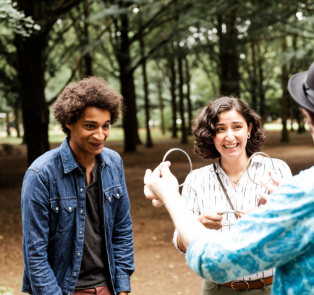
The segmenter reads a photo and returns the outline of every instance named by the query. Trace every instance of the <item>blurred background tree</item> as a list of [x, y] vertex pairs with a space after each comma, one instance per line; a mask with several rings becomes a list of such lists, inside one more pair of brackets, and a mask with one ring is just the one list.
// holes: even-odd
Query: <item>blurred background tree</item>
[[235, 95], [247, 102], [261, 115], [265, 123], [276, 120], [282, 124], [282, 142], [289, 142], [289, 132], [296, 131], [290, 122], [294, 122], [298, 132], [305, 131], [301, 116], [287, 91], [287, 83], [290, 76], [299, 71], [306, 70], [313, 61], [313, 40], [314, 4], [310, 1], [280, 0], [276, 1], [234, 0], [214, 0], [210, 2], [202, 0], [135, 0], [131, 1], [105, 0], [79, 0], [19, 1], [0, 0], [0, 97], [0, 113], [12, 112], [14, 119], [13, 123], [19, 136], [23, 135], [28, 148], [29, 163], [49, 149], [48, 131], [50, 126], [57, 126], [52, 116], [48, 117], [52, 105], [65, 85], [91, 75], [102, 77], [123, 95], [126, 108], [123, 118], [115, 126], [123, 128], [125, 152], [134, 152], [141, 142], [138, 130], [143, 127], [146, 131], [146, 147], [153, 147], [152, 127], [159, 127], [162, 134], [169, 132], [169, 137], [181, 137], [181, 142], [186, 143], [190, 134], [192, 119], [197, 109], [216, 97], [223, 95]]

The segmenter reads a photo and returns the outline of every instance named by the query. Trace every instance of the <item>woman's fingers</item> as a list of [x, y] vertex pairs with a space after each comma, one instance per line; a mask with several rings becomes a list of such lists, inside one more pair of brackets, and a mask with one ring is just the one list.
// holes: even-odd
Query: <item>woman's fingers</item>
[[258, 206], [263, 205], [265, 205], [267, 202], [268, 197], [270, 196], [264, 193], [260, 192], [258, 194], [259, 196], [257, 200], [257, 204]]
[[264, 183], [261, 181], [261, 184], [271, 193], [273, 193], [275, 191], [276, 187], [275, 187], [272, 185], [271, 185]]
[[269, 172], [269, 174], [272, 180], [277, 187], [281, 184], [282, 180], [275, 172], [274, 170], [273, 170]]
[[222, 228], [222, 216], [212, 211], [213, 212], [206, 212], [203, 216], [203, 221], [202, 223], [206, 228], [218, 230], [218, 229]]

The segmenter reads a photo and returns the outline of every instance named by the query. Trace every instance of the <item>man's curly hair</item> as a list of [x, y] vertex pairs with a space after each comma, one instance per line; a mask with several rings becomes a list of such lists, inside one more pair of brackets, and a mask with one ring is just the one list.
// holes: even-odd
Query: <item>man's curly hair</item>
[[122, 96], [110, 87], [102, 78], [93, 77], [89, 77], [67, 86], [64, 89], [59, 95], [54, 107], [54, 114], [56, 119], [61, 125], [64, 132], [70, 137], [70, 130], [65, 126], [77, 122], [84, 114], [84, 108], [91, 106], [110, 111], [111, 115], [111, 124], [115, 123], [119, 116], [123, 106], [122, 100]]
[[250, 108], [248, 104], [235, 97], [222, 97], [216, 99], [211, 102], [201, 110], [198, 116], [195, 120], [195, 123], [192, 130], [196, 138], [194, 145], [194, 153], [204, 159], [214, 159], [220, 157], [220, 154], [215, 147], [213, 139], [216, 135], [216, 125], [218, 121], [218, 115], [223, 112], [229, 111], [234, 109], [243, 116], [248, 126], [251, 122], [253, 126], [251, 131], [251, 135], [247, 142], [246, 149], [247, 156], [251, 156], [252, 154], [261, 150], [263, 146], [265, 138], [265, 131], [263, 126], [261, 117], [256, 112]]

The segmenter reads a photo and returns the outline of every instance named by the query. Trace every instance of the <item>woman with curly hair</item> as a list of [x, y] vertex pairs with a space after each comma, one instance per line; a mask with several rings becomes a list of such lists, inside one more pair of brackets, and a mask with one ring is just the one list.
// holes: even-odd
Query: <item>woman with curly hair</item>
[[[213, 164], [194, 170], [186, 179], [181, 198], [189, 210], [206, 228], [222, 232], [227, 231], [232, 231], [232, 225], [243, 215], [259, 206], [264, 199], [260, 199], [273, 189], [270, 184], [259, 186], [250, 181], [247, 172], [247, 166], [250, 155], [262, 150], [265, 138], [265, 133], [260, 116], [253, 111], [247, 104], [235, 97], [221, 97], [211, 102], [203, 108], [195, 121], [193, 132], [196, 138], [194, 149], [195, 154], [206, 160], [219, 158]], [[247, 290], [247, 294], [262, 294], [266, 295], [271, 293], [273, 269], [263, 271], [263, 272], [240, 278], [236, 281], [223, 284], [218, 284], [211, 281], [203, 280], [202, 289], [202, 295], [231, 294], [238, 294], [239, 290]], [[270, 175], [274, 185], [278, 185], [281, 179], [286, 179], [292, 176], [290, 169], [285, 162], [277, 159], [272, 159], [275, 166], [275, 171], [271, 171], [272, 167], [271, 161], [265, 157], [264, 163], [260, 157], [254, 157], [249, 167], [254, 167], [254, 174], [256, 179], [264, 179]], [[173, 243], [179, 251], [185, 253], [186, 249], [176, 229], [174, 234]], [[241, 213], [221, 215], [221, 212], [236, 210]]]
[[22, 193], [23, 246], [25, 267], [22, 291], [29, 294], [74, 295], [96, 294], [109, 295], [126, 295], [131, 291], [130, 277], [134, 270], [132, 221], [130, 214], [130, 204], [124, 176], [123, 163], [118, 153], [104, 147], [109, 134], [109, 127], [117, 121], [122, 107], [122, 97], [101, 78], [89, 77], [68, 86], [61, 92], [54, 106], [55, 116], [67, 136], [59, 148], [50, 151], [36, 159], [28, 169], [24, 178]]

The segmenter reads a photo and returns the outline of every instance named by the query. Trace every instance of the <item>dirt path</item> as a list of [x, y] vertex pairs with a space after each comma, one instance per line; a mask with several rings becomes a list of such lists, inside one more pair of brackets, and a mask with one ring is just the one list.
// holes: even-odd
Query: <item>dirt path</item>
[[[170, 141], [166, 143], [157, 143], [153, 149], [147, 149], [141, 145], [138, 149], [138, 153], [131, 155], [123, 155], [121, 145], [113, 144], [109, 147], [121, 153], [124, 161], [126, 179], [131, 202], [131, 212], [134, 225], [135, 271], [131, 278], [132, 284], [132, 294], [139, 295], [143, 294], [154, 295], [164, 294], [168, 295], [177, 294], [196, 295], [200, 294], [201, 280], [187, 267], [184, 257], [175, 250], [172, 244], [172, 236], [174, 228], [168, 214], [164, 208], [156, 209], [143, 197], [143, 176], [146, 168], [153, 168], [162, 160], [163, 156], [168, 149], [175, 147], [183, 148], [191, 156], [194, 169], [210, 164], [194, 156], [192, 152], [193, 148], [192, 143], [183, 147], [178, 141]], [[0, 157], [0, 286], [5, 286], [13, 288], [16, 295], [22, 294], [20, 291], [22, 282], [23, 262], [21, 247], [22, 240], [20, 202], [21, 185], [27, 166], [24, 148], [22, 156], [12, 157]], [[264, 151], [272, 157], [281, 159], [287, 162], [294, 174], [302, 170], [314, 165], [314, 147], [309, 134], [303, 135], [294, 135], [290, 144], [280, 144], [278, 133], [271, 133], [267, 140]], [[170, 155], [169, 160], [173, 162], [172, 171], [178, 178], [181, 184], [190, 169], [185, 155], [178, 152]]]

